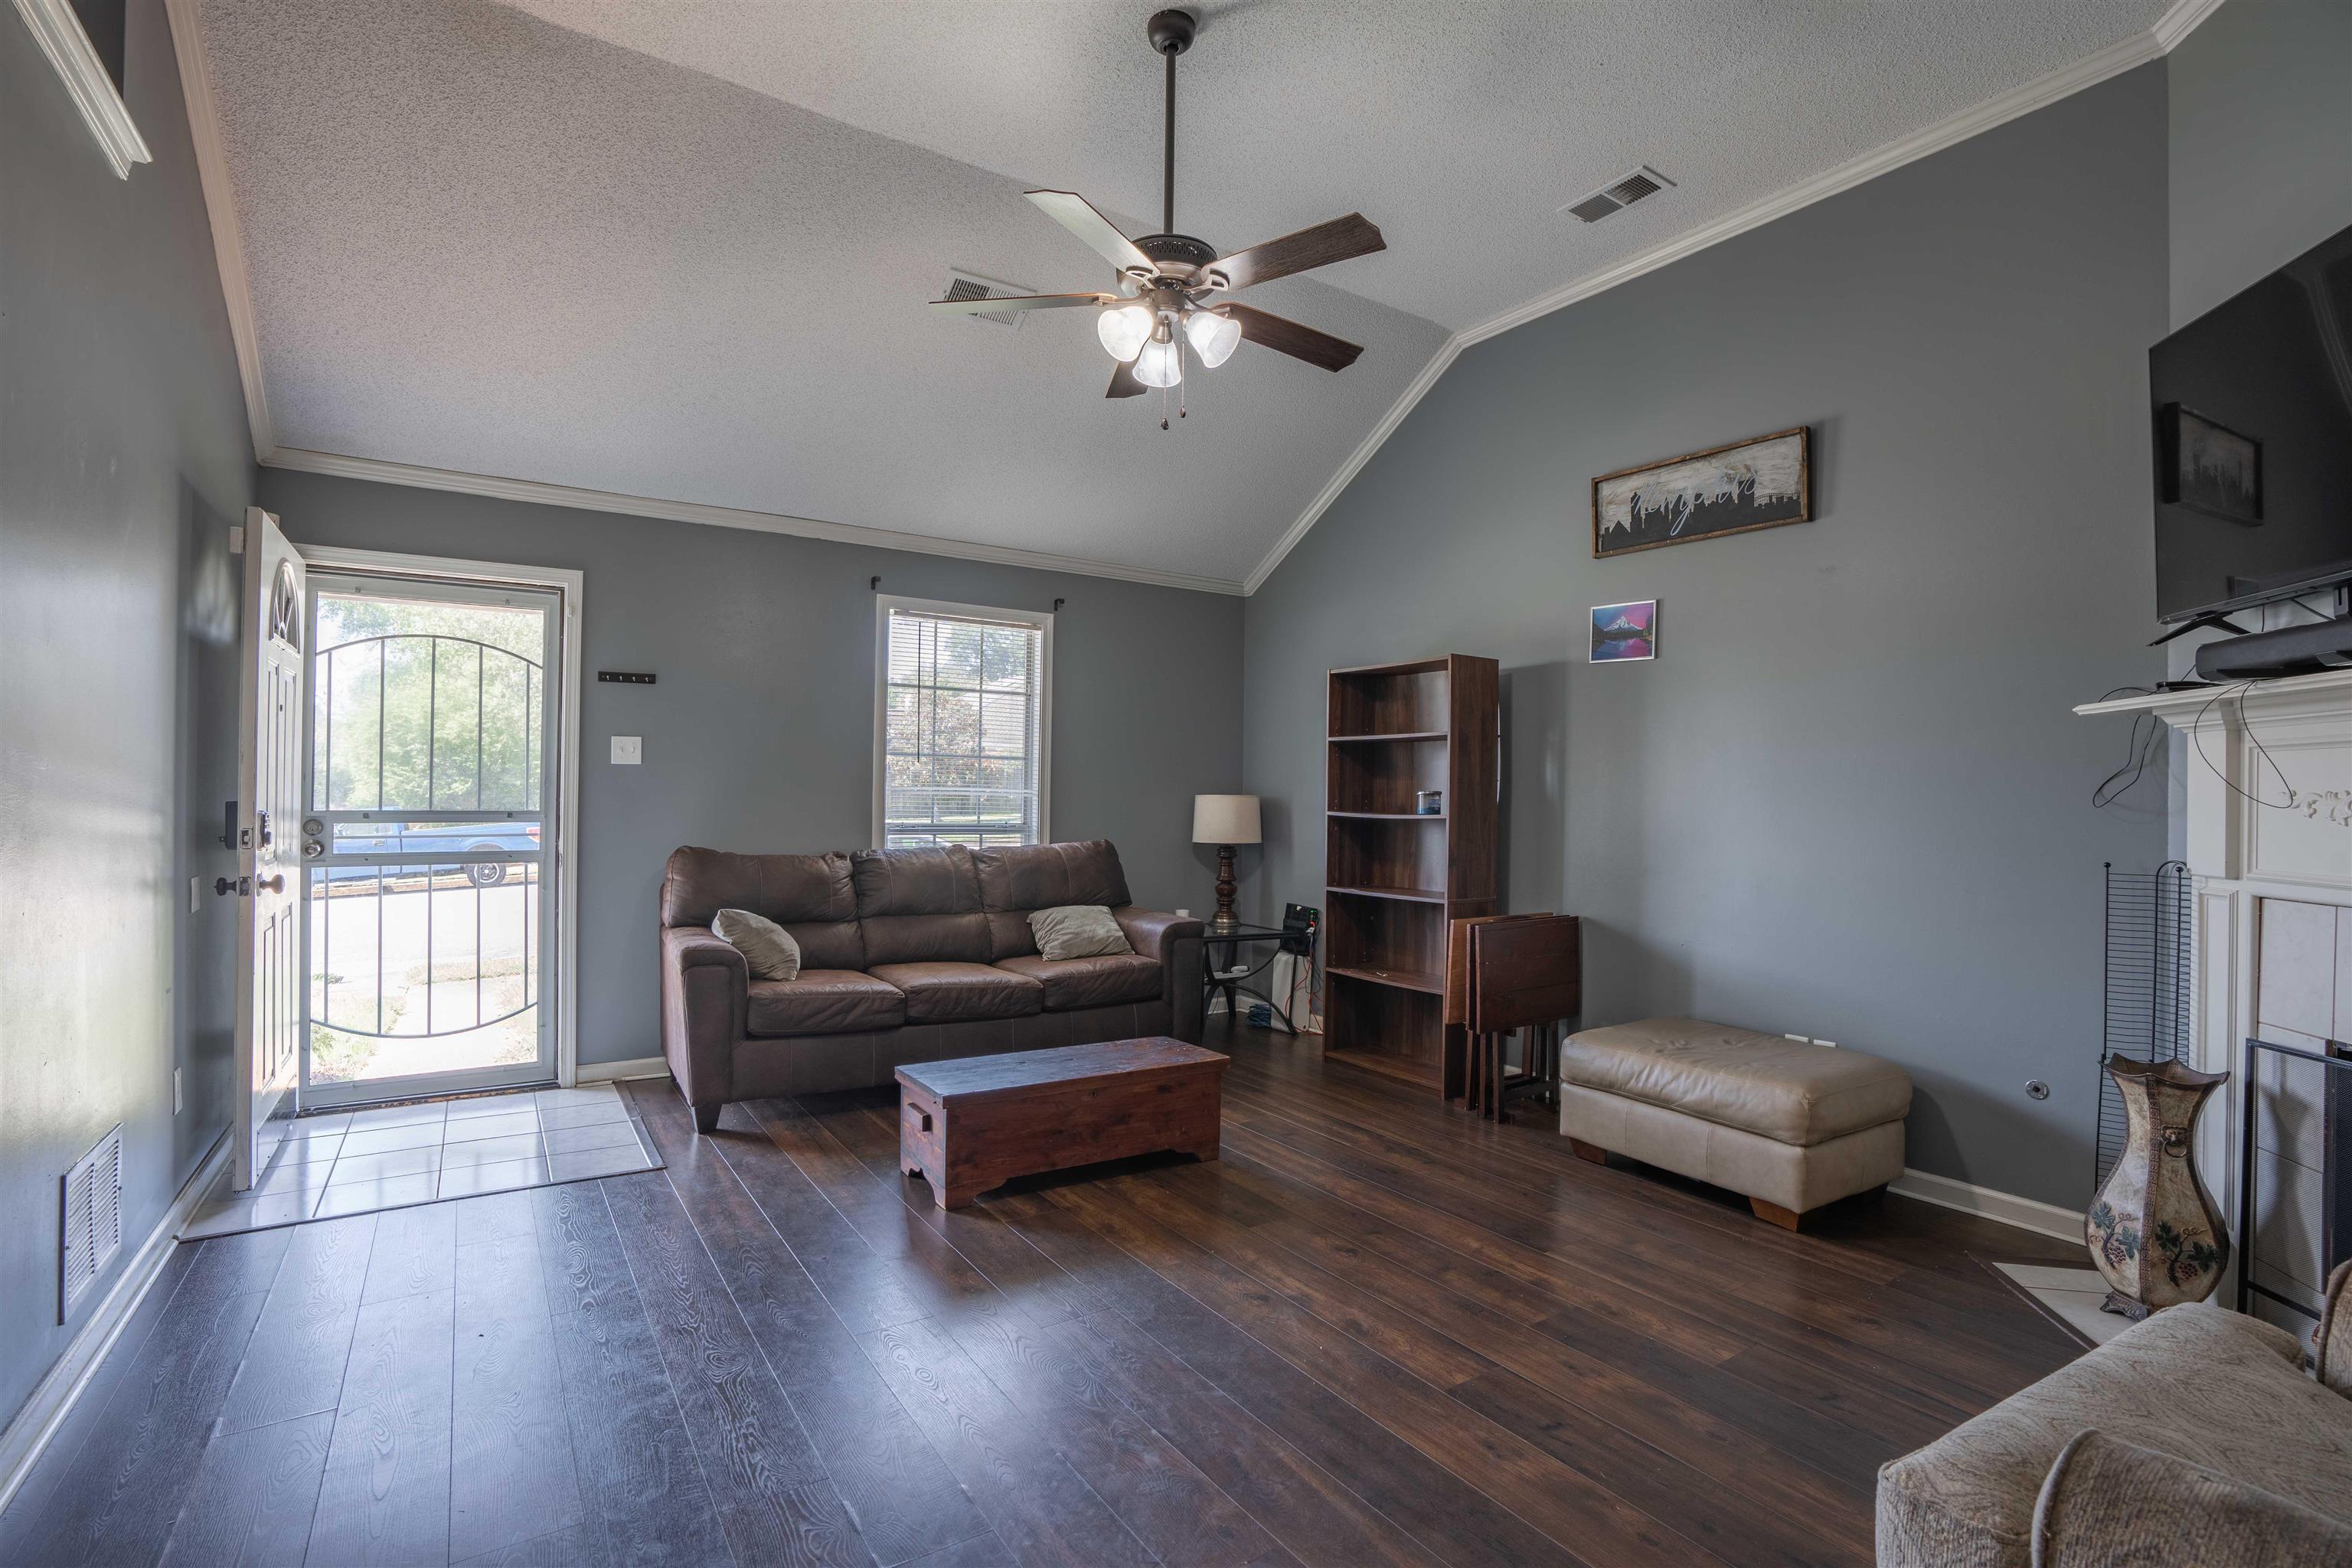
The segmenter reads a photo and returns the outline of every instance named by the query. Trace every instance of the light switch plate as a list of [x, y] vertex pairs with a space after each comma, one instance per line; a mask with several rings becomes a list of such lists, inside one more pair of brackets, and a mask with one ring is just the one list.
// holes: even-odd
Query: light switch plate
[[188, 907], [190, 914], [200, 912], [201, 878], [192, 877], [189, 879]]
[[611, 737], [611, 762], [614, 764], [642, 764], [642, 737], [615, 735]]

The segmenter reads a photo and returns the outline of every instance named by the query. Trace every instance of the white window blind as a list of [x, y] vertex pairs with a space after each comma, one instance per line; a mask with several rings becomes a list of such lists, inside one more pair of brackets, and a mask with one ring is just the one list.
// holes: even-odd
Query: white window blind
[[954, 842], [977, 847], [1038, 843], [1044, 838], [1046, 793], [1045, 761], [1050, 617], [885, 599], [881, 606], [877, 838], [885, 848]]

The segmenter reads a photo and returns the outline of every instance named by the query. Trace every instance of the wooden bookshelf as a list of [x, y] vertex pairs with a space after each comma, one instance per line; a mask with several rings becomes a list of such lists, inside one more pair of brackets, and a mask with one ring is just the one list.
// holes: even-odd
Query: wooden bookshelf
[[[1327, 706], [1327, 880], [1324, 920], [1326, 1058], [1439, 1092], [1444, 1058], [1443, 996], [1447, 936], [1452, 920], [1496, 913], [1500, 720], [1498, 667], [1494, 659], [1450, 654], [1422, 661], [1329, 671]], [[1417, 793], [1444, 790], [1444, 811], [1433, 816], [1416, 811]]]

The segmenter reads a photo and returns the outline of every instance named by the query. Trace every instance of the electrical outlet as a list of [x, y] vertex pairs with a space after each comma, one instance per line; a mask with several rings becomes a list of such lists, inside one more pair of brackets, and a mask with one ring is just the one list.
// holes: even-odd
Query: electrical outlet
[[1816, 1037], [1813, 1041], [1814, 1045], [1835, 1049], [1837, 1042]]
[[1783, 1037], [1798, 1043], [1811, 1043], [1809, 1037], [1796, 1033], [1786, 1033]]
[[611, 762], [614, 764], [629, 765], [642, 763], [642, 737], [615, 735], [611, 737]]
[[173, 1115], [182, 1114], [184, 1107], [183, 1079], [183, 1069], [175, 1067], [173, 1071]]

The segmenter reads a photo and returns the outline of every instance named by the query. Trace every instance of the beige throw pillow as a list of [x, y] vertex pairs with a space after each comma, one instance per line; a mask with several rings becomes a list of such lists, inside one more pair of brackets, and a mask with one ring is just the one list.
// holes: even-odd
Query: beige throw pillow
[[1096, 956], [1131, 954], [1133, 950], [1107, 906], [1066, 906], [1032, 911], [1027, 917], [1042, 957], [1054, 961]]
[[712, 928], [715, 933], [744, 954], [751, 974], [758, 979], [788, 981], [797, 978], [802, 967], [801, 952], [794, 939], [780, 925], [752, 912], [738, 909], [721, 909], [714, 918]]

